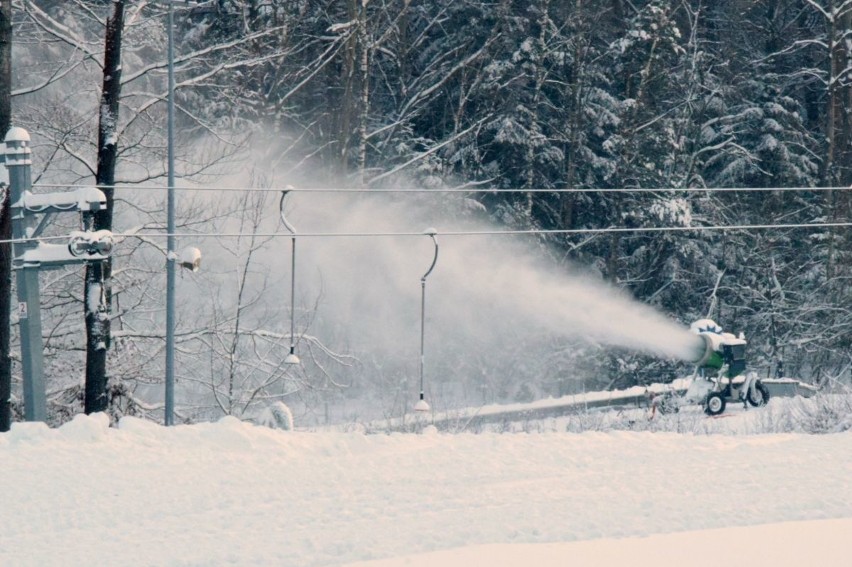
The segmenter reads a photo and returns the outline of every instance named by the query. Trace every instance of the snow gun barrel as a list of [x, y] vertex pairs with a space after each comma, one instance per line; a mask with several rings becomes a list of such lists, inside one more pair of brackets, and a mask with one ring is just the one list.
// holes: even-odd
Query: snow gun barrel
[[708, 334], [697, 334], [692, 346], [692, 356], [691, 361], [698, 366], [705, 366], [715, 355], [718, 356], [719, 346], [714, 340], [715, 336]]

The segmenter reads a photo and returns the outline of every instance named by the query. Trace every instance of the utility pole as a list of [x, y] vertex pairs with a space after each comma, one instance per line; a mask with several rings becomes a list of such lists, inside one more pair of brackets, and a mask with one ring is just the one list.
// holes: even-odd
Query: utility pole
[[[46, 421], [46, 403], [43, 370], [40, 308], [38, 296], [39, 283], [37, 267], [23, 267], [17, 271], [17, 292], [23, 377], [23, 386], [25, 417], [26, 421]], [[15, 204], [20, 203], [25, 192], [29, 192], [32, 186], [30, 137], [26, 131], [20, 128], [11, 128], [5, 138], [6, 147], [5, 162], [9, 175], [12, 209], [12, 235], [15, 240], [26, 238], [31, 227], [29, 220]], [[33, 242], [15, 242], [14, 247], [14, 257], [20, 257], [37, 245]]]
[[[38, 239], [50, 215], [62, 212], [79, 212], [90, 214], [107, 208], [107, 198], [101, 190], [91, 187], [60, 193], [32, 194], [30, 135], [23, 128], [11, 128], [5, 138], [5, 168], [8, 172], [13, 244], [12, 269], [17, 272], [16, 277], [20, 334], [25, 420], [30, 421], [47, 421], [45, 384], [43, 369], [43, 348], [39, 290], [39, 270], [58, 268], [71, 264], [107, 260], [113, 248], [113, 234], [107, 230], [92, 232], [75, 231], [71, 234], [67, 243], [49, 244]], [[39, 223], [35, 223], [35, 215], [44, 215]]]

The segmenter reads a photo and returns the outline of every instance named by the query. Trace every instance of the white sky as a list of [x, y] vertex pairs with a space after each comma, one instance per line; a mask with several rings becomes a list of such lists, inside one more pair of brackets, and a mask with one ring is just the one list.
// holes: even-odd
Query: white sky
[[111, 429], [103, 416], [82, 416], [54, 431], [41, 424], [15, 423], [11, 432], [0, 435], [0, 565], [20, 566], [328, 566], [370, 561], [369, 566], [554, 566], [795, 565], [844, 566], [852, 564], [852, 433], [825, 435], [699, 435], [666, 433], [410, 434], [374, 435], [331, 432], [284, 432], [261, 428], [229, 418], [216, 423], [166, 428], [129, 417]]

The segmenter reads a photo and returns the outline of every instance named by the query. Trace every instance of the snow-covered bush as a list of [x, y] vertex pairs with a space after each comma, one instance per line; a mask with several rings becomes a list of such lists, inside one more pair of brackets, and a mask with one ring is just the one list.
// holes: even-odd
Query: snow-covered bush
[[819, 395], [809, 399], [803, 400], [792, 409], [798, 428], [802, 431], [808, 433], [834, 433], [852, 430], [852, 393], [847, 392], [840, 394], [829, 394]]
[[289, 407], [281, 401], [277, 401], [266, 408], [257, 418], [257, 424], [274, 429], [278, 429], [290, 431], [294, 428], [294, 422], [292, 413]]

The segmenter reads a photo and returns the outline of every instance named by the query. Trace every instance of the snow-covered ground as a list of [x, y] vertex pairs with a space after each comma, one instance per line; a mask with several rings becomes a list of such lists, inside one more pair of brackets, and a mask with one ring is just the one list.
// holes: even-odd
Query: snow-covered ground
[[[366, 435], [359, 433], [266, 430], [228, 417], [216, 423], [168, 428], [128, 417], [111, 429], [103, 415], [82, 416], [54, 431], [41, 424], [15, 423], [10, 433], [0, 434], [0, 566], [314, 566], [358, 564], [364, 566], [555, 566], [794, 565], [847, 566], [852, 559], [852, 434], [703, 435], [653, 432], [521, 433], [441, 434], [427, 428], [423, 434]], [[713, 422], [725, 423], [739, 420], [735, 413]]]

